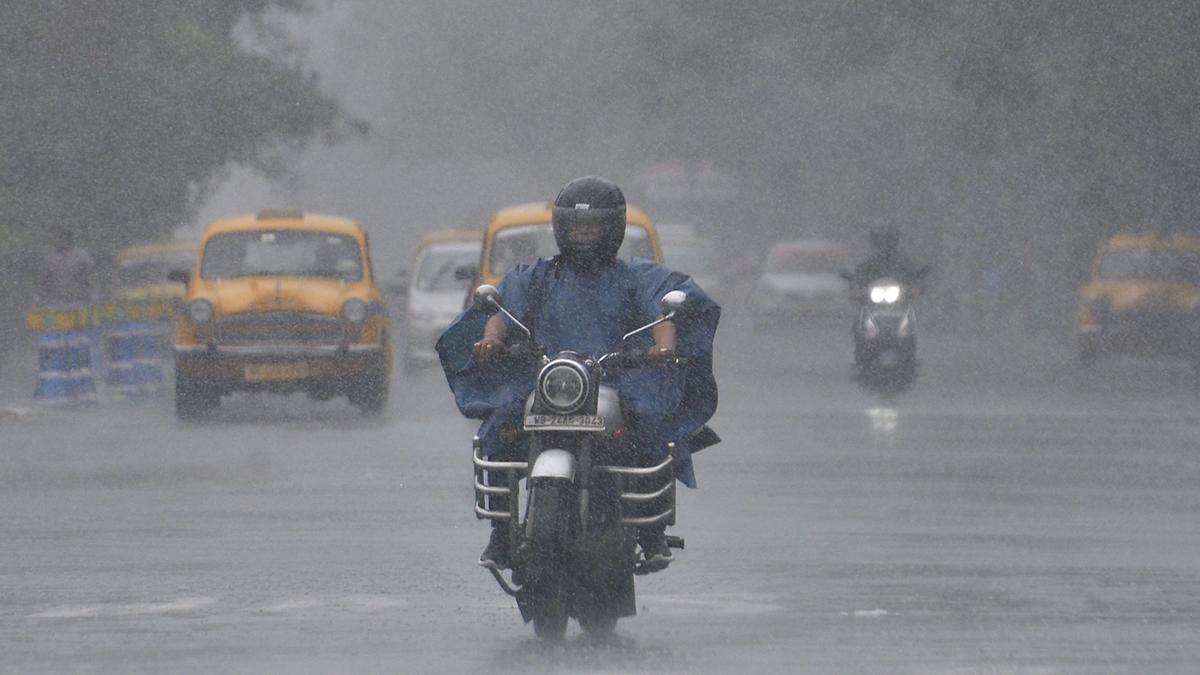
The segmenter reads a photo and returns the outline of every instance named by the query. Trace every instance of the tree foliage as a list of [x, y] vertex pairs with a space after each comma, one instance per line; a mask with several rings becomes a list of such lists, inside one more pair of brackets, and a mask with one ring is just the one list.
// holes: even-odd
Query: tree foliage
[[303, 0], [124, 0], [118, 3], [69, 0], [8, 0], [0, 5], [0, 49], [5, 56], [0, 66], [0, 129], [4, 139], [0, 161], [0, 247], [9, 294], [22, 278], [23, 262], [41, 250], [52, 226], [63, 223], [74, 229], [82, 243], [103, 255], [129, 242], [167, 236], [175, 226], [188, 221], [209, 181], [231, 161], [270, 169], [274, 150], [303, 142], [319, 132], [336, 132], [342, 119], [337, 104], [318, 91], [314, 78], [297, 64], [260, 50], [247, 50], [234, 30], [268, 9], [304, 10]]
[[975, 271], [997, 257], [1008, 261], [1015, 274], [1057, 291], [1047, 314], [1062, 315], [1098, 239], [1118, 229], [1195, 231], [1199, 207], [1200, 82], [1195, 75], [1200, 59], [1200, 5], [1182, 0], [1141, 3], [1083, 0], [1047, 3], [1034, 0], [831, 2], [675, 2], [627, 8], [624, 19], [639, 29], [622, 76], [633, 85], [647, 119], [666, 118], [657, 145], [663, 151], [725, 162], [748, 179], [747, 203], [764, 205], [769, 223], [791, 222], [792, 231], [857, 236], [878, 219], [896, 220], [912, 233], [909, 244], [938, 259], [940, 279], [970, 289]]

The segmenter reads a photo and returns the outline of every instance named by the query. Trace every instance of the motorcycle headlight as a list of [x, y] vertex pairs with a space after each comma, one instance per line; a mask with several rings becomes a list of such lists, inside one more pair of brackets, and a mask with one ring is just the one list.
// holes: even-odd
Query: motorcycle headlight
[[871, 301], [877, 304], [891, 304], [896, 302], [900, 299], [901, 293], [901, 288], [897, 285], [889, 285], [885, 286], [874, 286], [870, 288], [869, 295]]
[[588, 374], [580, 365], [568, 360], [556, 360], [546, 365], [539, 374], [538, 385], [539, 395], [548, 406], [557, 412], [570, 413], [578, 409], [586, 399], [588, 391]]
[[213, 306], [209, 301], [202, 299], [197, 299], [188, 304], [188, 313], [189, 317], [194, 323], [201, 324], [207, 323], [213, 319], [214, 313]]
[[342, 317], [347, 321], [353, 323], [361, 323], [367, 319], [368, 309], [366, 302], [360, 299], [352, 298], [345, 302], [342, 309]]

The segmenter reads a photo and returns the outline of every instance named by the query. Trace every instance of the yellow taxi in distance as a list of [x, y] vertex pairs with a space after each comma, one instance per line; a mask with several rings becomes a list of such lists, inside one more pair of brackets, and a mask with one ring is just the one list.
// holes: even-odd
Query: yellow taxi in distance
[[[467, 278], [472, 277], [471, 290], [482, 284], [497, 284], [504, 275], [519, 263], [530, 263], [541, 257], [552, 257], [558, 253], [551, 222], [553, 204], [549, 202], [537, 202], [508, 207], [495, 212], [490, 218], [484, 233], [482, 253], [478, 267], [460, 272], [460, 276]], [[620, 257], [635, 256], [663, 263], [663, 257], [658, 235], [652, 220], [643, 210], [633, 205], [628, 205], [626, 234], [618, 253]]]
[[1200, 335], [1200, 237], [1169, 237], [1152, 234], [1118, 234], [1104, 243], [1093, 261], [1090, 278], [1083, 289], [1077, 324], [1079, 359], [1086, 364], [1107, 353], [1129, 353], [1148, 356], [1182, 355], [1191, 357], [1199, 368], [1200, 344], [1197, 340]]
[[120, 251], [117, 256], [117, 273], [115, 299], [119, 301], [166, 299], [181, 299], [187, 290], [185, 284], [168, 279], [171, 272], [191, 270], [195, 264], [198, 247], [197, 242], [179, 240], [150, 243], [130, 246]]
[[181, 419], [191, 419], [218, 405], [221, 395], [236, 391], [305, 392], [320, 401], [344, 394], [367, 415], [381, 414], [387, 399], [391, 367], [389, 326], [382, 298], [374, 282], [366, 232], [359, 224], [344, 218], [293, 211], [267, 211], [212, 221], [204, 231], [192, 273], [172, 276], [188, 284], [184, 307], [177, 320], [175, 341], [176, 411]]

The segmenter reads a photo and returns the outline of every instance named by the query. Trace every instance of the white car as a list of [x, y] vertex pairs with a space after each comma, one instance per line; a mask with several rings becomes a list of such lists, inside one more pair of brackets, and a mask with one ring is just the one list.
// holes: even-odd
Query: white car
[[472, 269], [478, 266], [481, 253], [481, 242], [477, 232], [472, 239], [446, 238], [427, 240], [419, 249], [410, 272], [404, 301], [403, 330], [403, 353], [405, 366], [414, 366], [438, 360], [435, 348], [436, 340], [461, 311], [472, 280], [461, 272], [465, 269]]
[[764, 323], [813, 319], [823, 322], [851, 316], [854, 309], [848, 298], [848, 284], [838, 273], [852, 266], [847, 249], [839, 243], [823, 240], [796, 240], [776, 243], [768, 252], [751, 298], [751, 307], [756, 321]]

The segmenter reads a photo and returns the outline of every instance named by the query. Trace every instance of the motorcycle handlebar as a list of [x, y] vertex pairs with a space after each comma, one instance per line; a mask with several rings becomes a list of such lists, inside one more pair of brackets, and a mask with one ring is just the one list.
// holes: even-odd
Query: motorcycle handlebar
[[534, 362], [542, 356], [540, 349], [526, 342], [518, 342], [504, 348], [504, 350], [496, 354], [489, 359], [480, 363], [490, 367], [506, 367], [524, 365]]
[[665, 359], [651, 357], [647, 352], [637, 351], [626, 351], [622, 352], [615, 352], [601, 358], [606, 368], [613, 364], [620, 368], [673, 367], [683, 366], [687, 364], [687, 358], [677, 356]]
[[[618, 351], [600, 357], [599, 362], [607, 368], [633, 369], [638, 368], [661, 368], [686, 366], [689, 361], [686, 357], [656, 358], [643, 351]], [[493, 357], [486, 362], [489, 366], [500, 367], [527, 365], [534, 363], [543, 356], [541, 349], [526, 342], [518, 342]]]

